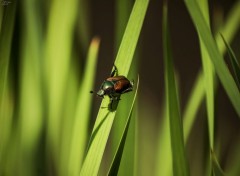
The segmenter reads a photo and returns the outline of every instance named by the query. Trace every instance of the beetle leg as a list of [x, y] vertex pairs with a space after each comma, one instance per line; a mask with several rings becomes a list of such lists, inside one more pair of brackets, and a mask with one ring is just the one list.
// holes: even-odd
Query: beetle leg
[[113, 77], [115, 74], [117, 77], [118, 73], [118, 70], [116, 66], [114, 64], [113, 69], [112, 73], [111, 71], [110, 77]]
[[134, 80], [133, 80], [129, 83], [132, 85], [121, 93], [126, 93], [132, 91], [133, 89], [134, 84]]
[[129, 92], [133, 90], [133, 87], [130, 87], [128, 88], [122, 92], [122, 94], [125, 93]]

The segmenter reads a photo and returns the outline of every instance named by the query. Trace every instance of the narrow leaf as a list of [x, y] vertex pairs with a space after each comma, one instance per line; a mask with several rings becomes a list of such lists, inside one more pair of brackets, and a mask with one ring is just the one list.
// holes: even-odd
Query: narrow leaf
[[183, 131], [182, 122], [180, 114], [178, 101], [176, 85], [175, 81], [173, 63], [172, 58], [172, 54], [170, 46], [169, 31], [167, 21], [167, 4], [164, 4], [163, 13], [163, 50], [164, 54], [165, 82], [165, 88], [167, 99], [167, 105], [170, 125], [171, 143], [172, 152], [173, 170], [173, 174], [176, 175], [185, 175], [183, 176], [189, 175], [189, 172], [186, 158], [185, 153], [184, 143], [183, 136]]
[[123, 151], [127, 136], [130, 123], [132, 115], [134, 105], [138, 89], [139, 82], [139, 78], [138, 78], [136, 86], [136, 90], [134, 96], [131, 107], [127, 120], [122, 136], [116, 153], [115, 155], [109, 171], [108, 174], [112, 176], [117, 175], [118, 171], [121, 161], [122, 155], [123, 155]]
[[[209, 137], [210, 147], [213, 148], [214, 132], [214, 77], [215, 73], [213, 68], [212, 63], [208, 54], [208, 52], [199, 34], [199, 37], [201, 53], [203, 68], [204, 80], [206, 96], [207, 113]], [[208, 2], [207, 0], [203, 0], [198, 2], [202, 13], [206, 21], [208, 26], [210, 27], [209, 23]]]
[[212, 163], [213, 171], [214, 175], [219, 176], [225, 176], [225, 174], [222, 169], [219, 163], [215, 154], [213, 150], [212, 149], [211, 154]]
[[215, 41], [207, 24], [196, 1], [194, 0], [185, 0], [185, 3], [192, 18], [193, 22], [199, 33], [200, 37], [203, 42], [205, 46], [219, 78], [222, 84], [238, 115], [240, 118], [240, 107], [239, 109], [240, 103], [240, 94], [238, 89], [235, 83], [233, 78], [230, 73], [224, 61], [223, 57], [220, 53], [215, 42]]
[[88, 54], [87, 59], [86, 69], [84, 73], [84, 77], [79, 92], [76, 112], [73, 125], [73, 131], [70, 148], [70, 156], [68, 168], [69, 175], [77, 175], [80, 171], [80, 169], [82, 162], [86, 146], [87, 140], [88, 129], [90, 118], [90, 112], [92, 99], [92, 95], [89, 92], [92, 88], [93, 87], [96, 69], [97, 59], [99, 44], [99, 40], [98, 38], [94, 38], [91, 43]]
[[[184, 121], [184, 134], [185, 142], [186, 142], [191, 131], [191, 129], [195, 120], [197, 112], [203, 100], [205, 95], [203, 79], [203, 74], [201, 70], [198, 74], [198, 77], [195, 83], [189, 96], [189, 99], [186, 108], [185, 108], [183, 117]], [[220, 31], [225, 37], [228, 42], [232, 41], [238, 30], [240, 26], [239, 23], [240, 13], [240, 0], [233, 5], [233, 7], [227, 17], [227, 19]], [[226, 48], [222, 39], [220, 35], [216, 35], [216, 40], [219, 50], [221, 54], [225, 54]]]
[[229, 45], [224, 38], [223, 35], [221, 35], [227, 49], [229, 56], [229, 60], [230, 58], [231, 65], [233, 69], [234, 76], [236, 81], [236, 83], [240, 91], [240, 66], [236, 57], [233, 51]]

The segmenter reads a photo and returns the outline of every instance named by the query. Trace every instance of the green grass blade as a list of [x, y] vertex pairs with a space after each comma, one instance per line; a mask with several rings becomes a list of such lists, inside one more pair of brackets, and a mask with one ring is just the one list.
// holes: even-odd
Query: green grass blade
[[22, 175], [34, 175], [34, 157], [36, 150], [37, 145], [42, 131], [43, 123], [43, 105], [42, 82], [42, 77], [41, 62], [43, 55], [43, 50], [42, 46], [43, 42], [42, 38], [41, 17], [35, 5], [36, 1], [25, 0], [23, 9], [25, 20], [25, 25], [23, 26], [21, 38], [22, 43], [21, 46], [21, 62], [19, 70], [21, 70], [20, 87], [20, 129], [19, 134], [21, 134], [20, 139], [19, 150], [22, 156], [23, 161], [21, 167], [25, 168], [24, 166], [28, 165], [30, 167], [27, 169], [22, 169]]
[[[103, 154], [106, 144], [115, 115], [116, 111], [111, 112], [106, 108], [101, 107], [108, 107], [109, 102], [109, 98], [105, 97], [101, 105], [95, 124], [86, 157], [82, 167], [80, 175], [97, 175], [99, 169]], [[133, 56], [139, 36], [149, 1], [147, 0], [137, 0], [135, 3], [128, 23], [121, 43], [115, 63], [118, 69], [119, 75], [128, 75]]]
[[138, 78], [136, 86], [136, 89], [130, 110], [127, 120], [119, 145], [116, 153], [113, 160], [109, 171], [108, 174], [109, 175], [113, 176], [118, 174], [118, 171], [120, 166], [121, 160], [123, 153], [123, 151], [125, 144], [128, 133], [130, 123], [133, 113], [133, 109], [137, 93], [138, 89], [139, 82], [139, 78]]
[[165, 99], [165, 104], [163, 116], [163, 119], [161, 123], [161, 128], [159, 138], [159, 144], [158, 155], [156, 165], [156, 175], [172, 175], [172, 158], [171, 143], [171, 139], [170, 130], [169, 125], [170, 127], [169, 121], [168, 106], [166, 101]]
[[[122, 38], [130, 15], [133, 4], [133, 2], [128, 0], [117, 0], [115, 6], [115, 14], [116, 18], [115, 23], [115, 29], [114, 48], [116, 54], [122, 39]], [[112, 148], [111, 152], [111, 156], [108, 158], [112, 158], [114, 156], [115, 152], [117, 149], [123, 130], [125, 126], [127, 115], [125, 119], [124, 117], [123, 119], [122, 114], [128, 114], [129, 110], [129, 106], [125, 103], [124, 105], [118, 107], [118, 111], [121, 113], [117, 113], [115, 119], [116, 119], [114, 123], [113, 124], [113, 135], [111, 136], [112, 144], [111, 148]], [[133, 62], [131, 69], [131, 70], [135, 70], [135, 65]], [[129, 75], [128, 73], [129, 78], [132, 78], [131, 71]], [[128, 96], [127, 95], [126, 99], [132, 98]], [[119, 121], [118, 118], [122, 118]], [[135, 60], [134, 58], [133, 61]]]
[[132, 10], [132, 12], [128, 23], [120, 46], [116, 59], [115, 64], [118, 68], [119, 73], [123, 75], [128, 75], [128, 74], [132, 60], [137, 43], [145, 15], [148, 6], [149, 0], [136, 0]]
[[125, 27], [126, 27], [131, 10], [133, 3], [133, 1], [129, 0], [116, 0], [115, 11], [116, 11], [115, 30], [115, 49], [117, 53], [117, 49], [118, 49], [121, 42], [121, 40], [123, 36]]
[[214, 152], [215, 151], [211, 151], [211, 155], [212, 163], [213, 171], [214, 175], [219, 176], [225, 176], [225, 174], [222, 169], [220, 165]]
[[[17, 2], [14, 2], [14, 4], [12, 4], [11, 8], [8, 8], [4, 7], [0, 4], [0, 37], [0, 142], [0, 165], [4, 151], [4, 148], [6, 148], [7, 141], [9, 136], [11, 132], [11, 116], [7, 116], [11, 114], [12, 114], [12, 105], [13, 107], [12, 97], [8, 97], [10, 96], [9, 92], [10, 92], [8, 89], [10, 85], [8, 84], [10, 83], [8, 74], [9, 70], [9, 66], [11, 49], [12, 40], [14, 25], [16, 9], [16, 6]], [[7, 105], [11, 105], [8, 108]]]
[[[213, 69], [212, 63], [208, 54], [208, 52], [199, 34], [199, 37], [201, 53], [203, 68], [204, 81], [205, 85], [206, 97], [207, 113], [208, 121], [208, 125], [209, 139], [210, 147], [213, 148], [214, 132], [214, 75], [215, 73]], [[208, 2], [207, 0], [203, 1], [199, 1], [199, 6], [201, 9], [201, 11], [206, 21], [207, 21], [208, 27], [210, 27], [209, 22], [208, 6]]]
[[87, 59], [86, 69], [84, 73], [84, 77], [79, 92], [77, 107], [75, 117], [71, 142], [70, 151], [70, 158], [68, 168], [69, 166], [68, 171], [69, 171], [68, 175], [77, 175], [80, 171], [84, 153], [85, 152], [88, 132], [88, 128], [90, 119], [90, 113], [92, 98], [92, 94], [88, 93], [93, 87], [95, 76], [97, 62], [97, 58], [99, 45], [99, 40], [98, 38], [94, 38], [91, 43], [88, 54]]
[[239, 29], [240, 25], [239, 26], [240, 12], [240, 1], [237, 1], [233, 6], [227, 17], [227, 19], [225, 23], [221, 29], [220, 28], [219, 32], [215, 38], [219, 49], [222, 53], [225, 53], [226, 46], [225, 45], [220, 34], [222, 34], [228, 43], [230, 43], [234, 38], [234, 37], [237, 33]]
[[[184, 134], [185, 142], [186, 142], [191, 131], [191, 129], [195, 120], [196, 114], [205, 95], [204, 91], [203, 74], [202, 72], [199, 72], [198, 77], [196, 81], [190, 94], [188, 102], [184, 111], [183, 120], [184, 118]], [[240, 1], [237, 2], [237, 3], [233, 5], [233, 7], [229, 13], [229, 14], [226, 21], [223, 26], [220, 30], [220, 34], [221, 33], [225, 36], [226, 40], [230, 42], [236, 34], [240, 26], [239, 27], [240, 9]], [[226, 52], [226, 48], [222, 39], [220, 35], [216, 35], [216, 40], [219, 50], [222, 54]]]
[[44, 62], [44, 68], [45, 73], [44, 77], [46, 85], [46, 90], [48, 97], [47, 101], [48, 105], [47, 122], [47, 145], [49, 150], [52, 154], [53, 160], [57, 163], [61, 160], [57, 157], [59, 157], [60, 135], [61, 129], [60, 129], [62, 113], [63, 112], [65, 91], [66, 86], [67, 82], [67, 78], [69, 71], [70, 60], [72, 55], [73, 36], [78, 7], [78, 0], [62, 0], [64, 1], [53, 0], [51, 4], [50, 9], [47, 32], [46, 33], [45, 53]]
[[173, 171], [174, 175], [189, 175], [188, 165], [187, 162], [185, 154], [184, 142], [183, 137], [183, 131], [182, 122], [179, 109], [179, 105], [178, 100], [176, 86], [174, 75], [174, 71], [170, 45], [169, 32], [167, 21], [167, 4], [164, 4], [163, 13], [163, 50], [164, 54], [165, 82], [165, 89], [167, 97], [167, 103], [170, 126], [171, 141], [172, 155], [173, 167]]
[[195, 82], [189, 97], [189, 99], [187, 103], [186, 108], [183, 115], [184, 123], [184, 134], [185, 144], [190, 134], [195, 118], [197, 114], [198, 108], [199, 110], [200, 105], [204, 99], [205, 94], [204, 85], [203, 74], [204, 73], [200, 72]]
[[229, 45], [226, 41], [222, 35], [222, 38], [224, 42], [228, 52], [229, 56], [229, 57], [233, 71], [236, 82], [236, 84], [238, 85], [239, 91], [240, 89], [240, 66], [236, 57], [233, 51]]
[[11, 48], [12, 40], [14, 26], [16, 7], [16, 2], [14, 2], [14, 4], [10, 7], [12, 8], [5, 8], [5, 10], [3, 11], [1, 11], [1, 15], [0, 18], [2, 26], [1, 25], [0, 40], [0, 83], [1, 81], [0, 88], [0, 109], [2, 113], [3, 108], [2, 110], [3, 98], [4, 94], [7, 83], [8, 74], [10, 57]]
[[205, 20], [197, 3], [195, 0], [185, 0], [185, 3], [192, 18], [193, 22], [199, 33], [200, 37], [204, 44], [210, 57], [215, 69], [218, 76], [228, 96], [232, 103], [232, 104], [236, 111], [239, 117], [240, 117], [240, 107], [239, 109], [240, 103], [240, 95], [237, 87], [232, 76], [231, 75], [224, 61], [223, 57], [220, 53], [218, 49], [214, 39], [209, 28], [208, 27], [206, 20]]

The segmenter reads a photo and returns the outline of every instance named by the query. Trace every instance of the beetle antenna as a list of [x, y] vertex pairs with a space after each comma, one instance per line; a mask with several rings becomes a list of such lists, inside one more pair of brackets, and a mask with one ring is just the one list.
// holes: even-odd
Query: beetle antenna
[[89, 92], [92, 94], [95, 92], [92, 90]]

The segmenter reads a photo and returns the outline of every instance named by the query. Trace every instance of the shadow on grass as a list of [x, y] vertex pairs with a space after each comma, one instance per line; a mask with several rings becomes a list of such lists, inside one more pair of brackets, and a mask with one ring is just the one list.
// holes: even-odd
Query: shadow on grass
[[98, 125], [93, 132], [90, 138], [87, 149], [86, 154], [87, 154], [90, 147], [97, 133], [106, 119], [108, 116], [110, 112], [108, 112]]

